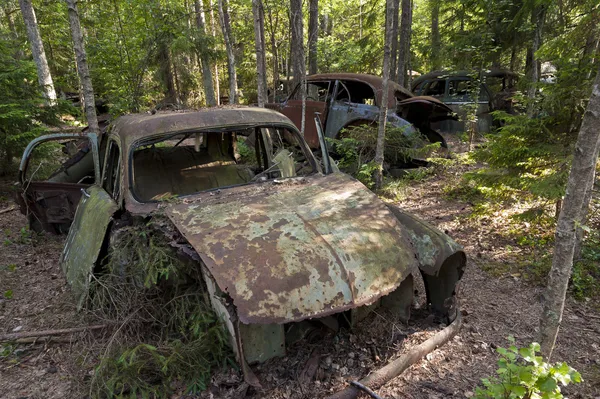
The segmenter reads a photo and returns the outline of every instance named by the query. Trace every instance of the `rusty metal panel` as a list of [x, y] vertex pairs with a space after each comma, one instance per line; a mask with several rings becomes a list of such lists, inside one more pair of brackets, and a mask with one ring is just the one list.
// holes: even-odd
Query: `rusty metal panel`
[[105, 237], [108, 225], [118, 207], [114, 200], [101, 188], [97, 186], [93, 186], [87, 189], [87, 193], [83, 195], [76, 212], [73, 223], [70, 228], [60, 261], [61, 267], [77, 300], [78, 308], [82, 306], [87, 294], [92, 272]]
[[463, 248], [447, 235], [440, 231], [440, 230], [392, 205], [387, 205], [402, 225], [405, 232], [409, 237], [414, 246], [417, 255], [419, 260], [419, 268], [426, 273], [433, 276], [437, 276], [444, 261], [454, 254], [459, 253], [463, 254]]
[[191, 198], [165, 205], [166, 213], [202, 258], [221, 290], [231, 295], [241, 322], [266, 324], [281, 323], [323, 316], [371, 303], [397, 288], [417, 263], [413, 248], [401, 226], [383, 202], [356, 180], [341, 174], [332, 174], [325, 177], [301, 180], [295, 184], [271, 184], [245, 191], [243, 196], [225, 198], [198, 196], [196, 202]]

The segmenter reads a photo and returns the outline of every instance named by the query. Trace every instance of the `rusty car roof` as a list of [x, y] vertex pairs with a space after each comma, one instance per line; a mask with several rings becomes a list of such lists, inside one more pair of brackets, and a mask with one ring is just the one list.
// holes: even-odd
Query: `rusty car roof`
[[204, 130], [237, 125], [244, 125], [253, 126], [257, 125], [266, 126], [273, 125], [284, 126], [291, 129], [297, 130], [294, 124], [285, 116], [275, 111], [263, 108], [238, 106], [226, 106], [209, 108], [190, 112], [169, 112], [152, 114], [130, 114], [119, 117], [113, 124], [111, 132], [119, 136], [125, 146], [145, 137], [166, 133]]
[[[348, 73], [326, 73], [322, 74], [317, 74], [308, 76], [307, 81], [316, 80], [336, 79], [343, 80], [350, 80], [361, 81], [369, 84], [375, 88], [380, 89], [383, 84], [383, 78], [375, 75], [366, 74]], [[394, 81], [391, 80], [389, 81], [390, 87], [393, 91], [399, 91], [408, 97], [412, 97], [414, 95], [411, 92]]]

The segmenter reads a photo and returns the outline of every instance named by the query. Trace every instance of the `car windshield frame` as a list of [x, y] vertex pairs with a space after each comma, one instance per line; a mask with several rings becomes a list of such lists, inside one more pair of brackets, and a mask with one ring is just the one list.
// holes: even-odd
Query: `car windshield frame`
[[[156, 199], [144, 200], [136, 193], [134, 181], [134, 154], [137, 149], [142, 146], [159, 143], [173, 137], [181, 135], [190, 135], [198, 133], [214, 134], [232, 132], [250, 129], [283, 129], [292, 134], [307, 160], [312, 170], [307, 176], [314, 175], [322, 172], [312, 152], [303, 138], [296, 128], [286, 124], [264, 123], [266, 124], [247, 124], [220, 126], [201, 129], [188, 129], [161, 133], [140, 138], [132, 143], [126, 153], [127, 158], [126, 163], [128, 168], [127, 175], [127, 181], [128, 189], [133, 199], [141, 204], [155, 204], [165, 201], [162, 199]], [[182, 195], [176, 195], [175, 198], [183, 198], [209, 192], [244, 186], [277, 180], [302, 177], [303, 176], [295, 176], [291, 177], [282, 177], [272, 178], [260, 181], [251, 181], [244, 183], [212, 188]]]

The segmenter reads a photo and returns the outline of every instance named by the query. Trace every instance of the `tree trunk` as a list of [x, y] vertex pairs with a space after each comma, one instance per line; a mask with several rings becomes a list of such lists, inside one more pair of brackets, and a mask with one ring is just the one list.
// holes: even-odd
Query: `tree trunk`
[[262, 11], [262, 0], [252, 0], [252, 7], [254, 19], [255, 47], [257, 62], [257, 99], [259, 108], [264, 106], [267, 99], [266, 76], [265, 44], [264, 41], [264, 24], [262, 20], [264, 14]]
[[[215, 62], [214, 67], [214, 73], [215, 85], [214, 85], [216, 93], [216, 104], [220, 106], [220, 91], [219, 72], [218, 63]], [[211, 34], [213, 38], [216, 42], [216, 26], [214, 12], [214, 0], [209, 0], [210, 11], [211, 27]]]
[[318, 0], [309, 0], [309, 15], [308, 38], [308, 54], [309, 74], [312, 75], [317, 73], [317, 51], [318, 29]]
[[37, 68], [38, 80], [48, 104], [51, 105], [55, 105], [57, 100], [52, 78], [47, 61], [37, 23], [35, 12], [32, 5], [31, 0], [19, 0], [21, 10], [26, 27], [28, 36], [30, 43], [33, 58]]
[[227, 56], [228, 64], [229, 94], [229, 104], [237, 104], [237, 75], [235, 65], [235, 56], [233, 48], [233, 40], [230, 23], [230, 19], [227, 0], [218, 0], [219, 14], [223, 33]]
[[[532, 44], [529, 55], [530, 59], [529, 71], [529, 76], [531, 81], [528, 90], [528, 99], [535, 99], [536, 87], [540, 77], [541, 65], [540, 61], [537, 59], [536, 54], [542, 43], [542, 34], [544, 25], [546, 10], [546, 5], [541, 5], [533, 8], [531, 18], [535, 28], [533, 36]], [[534, 109], [533, 103], [531, 103], [528, 112], [531, 117]]]
[[86, 116], [90, 131], [98, 134], [100, 133], [97, 119], [93, 87], [89, 71], [80, 23], [79, 15], [77, 7], [76, 0], [66, 0], [72, 37], [74, 50], [76, 55], [76, 64], [82, 90], [81, 89]]
[[441, 42], [439, 28], [439, 22], [440, 0], [430, 0], [431, 10], [431, 61], [432, 69], [437, 70], [441, 69], [441, 56], [440, 58]]
[[[583, 202], [581, 211], [577, 218], [577, 225], [574, 252], [574, 261], [581, 259], [581, 254], [584, 232], [584, 230], [581, 226], [588, 224], [588, 217], [589, 209], [593, 195], [594, 187], [596, 176], [595, 167], [592, 172], [592, 176], [586, 187], [585, 194], [583, 198]], [[594, 165], [596, 165], [600, 151], [600, 144], [596, 149], [594, 156]]]
[[390, 73], [391, 44], [392, 38], [392, 15], [396, 12], [394, 0], [386, 0], [386, 19], [385, 36], [383, 61], [382, 101], [380, 108], [378, 127], [378, 133], [376, 147], [375, 162], [377, 166], [375, 173], [375, 185], [376, 189], [380, 189], [382, 185], [383, 177], [382, 173], [383, 169], [385, 142], [385, 132], [387, 119], [388, 105], [388, 92]]
[[268, 6], [267, 2], [267, 7], [269, 22], [269, 31], [270, 37], [271, 49], [273, 56], [273, 92], [272, 101], [276, 102], [277, 91], [279, 86], [279, 55], [277, 43], [276, 38], [276, 26], [278, 26], [279, 18], [279, 14], [276, 15], [277, 18], [273, 21], [272, 9]]
[[540, 322], [540, 342], [543, 355], [550, 359], [555, 344], [562, 318], [567, 288], [572, 269], [573, 261], [576, 231], [576, 221], [581, 214], [586, 190], [592, 186], [596, 162], [597, 150], [600, 140], [600, 84], [600, 70], [599, 70], [592, 88], [592, 92], [582, 123], [576, 144], [574, 155], [562, 207], [556, 228], [553, 260], [548, 283], [543, 299], [543, 310]]
[[217, 103], [215, 97], [212, 74], [210, 62], [205, 44], [205, 38], [206, 34], [205, 25], [205, 16], [201, 1], [202, 0], [195, 0], [194, 5], [196, 17], [196, 25], [199, 35], [200, 41], [200, 45], [197, 49], [200, 62], [202, 66], [202, 71], [203, 85], [205, 93], [207, 106], [211, 107], [216, 106]]
[[291, 19], [290, 23], [291, 29], [291, 51], [293, 72], [294, 86], [300, 82], [300, 93], [302, 101], [301, 132], [302, 136], [304, 134], [305, 126], [305, 114], [306, 88], [304, 83], [306, 75], [305, 69], [303, 35], [303, 23], [302, 0], [290, 0], [290, 13]]
[[394, 0], [394, 12], [392, 20], [392, 36], [391, 49], [390, 72], [390, 78], [393, 82], [397, 80], [397, 66], [398, 50], [399, 40], [398, 36], [399, 28], [399, 8], [400, 0]]
[[402, 0], [401, 7], [402, 7], [400, 32], [398, 53], [399, 51], [398, 61], [397, 82], [402, 86], [406, 87], [407, 80], [407, 72], [408, 59], [410, 56], [410, 43], [412, 19], [411, 4], [411, 0]]

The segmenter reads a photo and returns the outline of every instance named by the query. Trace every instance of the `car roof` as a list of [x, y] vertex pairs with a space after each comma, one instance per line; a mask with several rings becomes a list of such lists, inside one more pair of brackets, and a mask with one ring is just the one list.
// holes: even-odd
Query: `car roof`
[[170, 133], [206, 130], [239, 126], [247, 127], [260, 126], [283, 126], [290, 129], [297, 130], [294, 124], [284, 115], [273, 110], [255, 107], [232, 106], [206, 108], [198, 111], [174, 112], [161, 112], [154, 114], [131, 114], [122, 116], [116, 119], [109, 132], [120, 137], [123, 144], [127, 146], [140, 139], [151, 136]]
[[[330, 80], [348, 80], [361, 81], [369, 84], [376, 89], [380, 89], [383, 85], [383, 78], [378, 76], [368, 74], [346, 73], [325, 73], [312, 75], [307, 77], [307, 81]], [[390, 79], [389, 84], [391, 89], [395, 91], [400, 91], [408, 97], [412, 97], [413, 95], [410, 91]]]
[[[412, 81], [412, 86], [413, 88], [418, 84], [426, 80], [441, 78], [452, 77], [471, 77], [479, 73], [476, 71], [465, 71], [463, 70], [459, 71], [441, 70], [433, 71], [423, 75]], [[485, 71], [484, 75], [488, 77], [518, 77], [519, 75], [512, 71], [504, 69], [498, 68], [494, 68]]]

